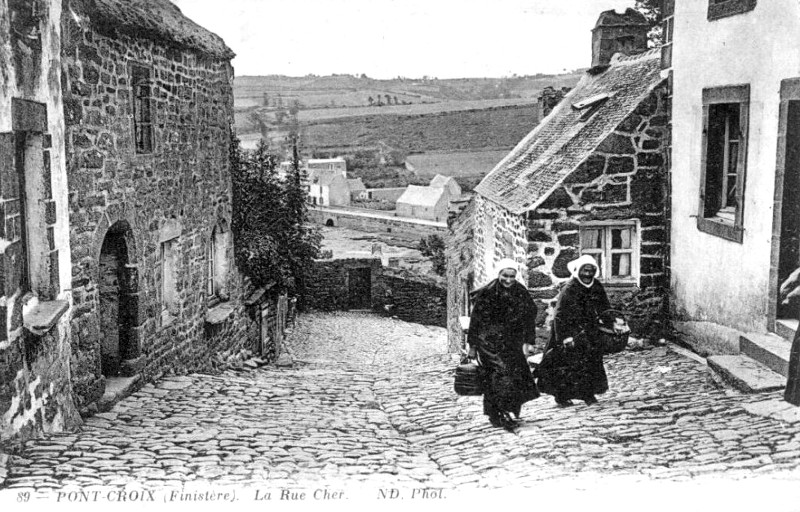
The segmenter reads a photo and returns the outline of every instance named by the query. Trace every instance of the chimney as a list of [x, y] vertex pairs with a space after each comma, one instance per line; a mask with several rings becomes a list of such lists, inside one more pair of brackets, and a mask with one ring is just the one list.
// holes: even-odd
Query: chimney
[[622, 53], [626, 55], [633, 55], [647, 50], [647, 36], [650, 26], [644, 15], [629, 7], [622, 15], [614, 10], [605, 11], [601, 13], [595, 27], [592, 31], [592, 70], [601, 70], [608, 66], [613, 55], [617, 53]]

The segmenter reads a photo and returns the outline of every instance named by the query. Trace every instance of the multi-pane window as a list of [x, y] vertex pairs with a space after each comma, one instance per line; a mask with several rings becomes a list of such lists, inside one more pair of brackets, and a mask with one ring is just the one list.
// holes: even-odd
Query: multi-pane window
[[207, 259], [207, 294], [210, 303], [227, 300], [228, 296], [226, 288], [227, 260], [227, 251], [229, 240], [229, 233], [226, 228], [224, 223], [220, 223], [213, 230], [209, 240]]
[[638, 270], [636, 228], [636, 224], [625, 224], [623, 225], [589, 225], [582, 227], [580, 233], [581, 253], [593, 256], [599, 265], [599, 280], [610, 283], [636, 283], [638, 279]]
[[749, 94], [749, 86], [735, 86], [703, 90], [703, 116], [704, 124], [703, 137], [702, 174], [700, 196], [700, 214], [698, 218], [698, 228], [703, 231], [736, 241], [741, 241], [746, 161], [747, 125]]
[[707, 18], [710, 22], [711, 21], [745, 13], [755, 9], [758, 0], [709, 0]]
[[131, 80], [133, 92], [133, 106], [134, 128], [135, 147], [137, 153], [152, 153], [153, 149], [153, 126], [152, 97], [150, 73], [150, 69], [146, 67], [137, 65], [131, 66]]

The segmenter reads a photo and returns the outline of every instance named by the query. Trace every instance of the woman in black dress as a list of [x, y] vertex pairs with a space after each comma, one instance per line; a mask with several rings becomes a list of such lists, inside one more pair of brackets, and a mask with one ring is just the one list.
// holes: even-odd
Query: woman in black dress
[[522, 404], [539, 396], [524, 350], [535, 343], [535, 324], [537, 309], [525, 286], [517, 281], [517, 264], [513, 260], [505, 259], [498, 264], [498, 277], [476, 292], [475, 301], [468, 332], [469, 355], [473, 358], [477, 357], [479, 364], [485, 368], [484, 395], [483, 408], [492, 425], [513, 430], [517, 425], [511, 414], [519, 418]]
[[[787, 383], [784, 394], [784, 400], [796, 406], [800, 406], [800, 328], [795, 333], [790, 351], [789, 366]], [[786, 280], [781, 286], [780, 291], [780, 299], [783, 304], [797, 306], [800, 301], [800, 268], [797, 268]]]
[[603, 286], [595, 278], [599, 268], [593, 257], [584, 255], [568, 264], [572, 277], [561, 292], [555, 309], [550, 338], [545, 348], [545, 354], [538, 369], [538, 384], [541, 391], [553, 395], [557, 404], [563, 407], [573, 405], [572, 399], [579, 399], [590, 405], [597, 402], [595, 395], [608, 391], [608, 382], [602, 359], [602, 354], [597, 345], [599, 315], [611, 307]]

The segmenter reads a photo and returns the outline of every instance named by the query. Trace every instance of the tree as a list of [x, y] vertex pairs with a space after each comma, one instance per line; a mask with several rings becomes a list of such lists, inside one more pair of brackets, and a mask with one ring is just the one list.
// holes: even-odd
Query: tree
[[397, 95], [393, 97], [394, 101], [394, 104], [397, 105], [399, 104], [398, 101]]
[[444, 240], [439, 235], [429, 235], [429, 236], [420, 240], [418, 247], [423, 256], [430, 258], [433, 265], [433, 270], [437, 275], [444, 276], [446, 271], [445, 246]]
[[262, 102], [264, 107], [268, 107], [269, 105], [269, 95], [265, 92], [264, 94], [263, 92], [263, 97]]
[[648, 33], [648, 39], [650, 47], [655, 47], [660, 45], [662, 41], [662, 29], [661, 25], [662, 19], [662, 13], [661, 8], [662, 0], [636, 0], [635, 9], [644, 15], [650, 25], [650, 29]]
[[368, 99], [369, 105], [372, 106], [375, 102], [374, 98], [371, 96], [369, 96]]
[[391, 96], [387, 94], [384, 95], [386, 102], [387, 105], [391, 105]]
[[303, 174], [297, 158], [297, 150], [293, 151], [293, 165], [289, 176], [282, 180], [277, 173], [278, 158], [261, 142], [253, 152], [241, 151], [238, 139], [234, 135], [230, 149], [230, 161], [233, 196], [232, 228], [235, 242], [234, 249], [236, 264], [256, 287], [271, 285], [296, 297], [301, 305], [309, 270], [318, 254], [321, 242], [321, 233], [307, 222], [306, 197]]

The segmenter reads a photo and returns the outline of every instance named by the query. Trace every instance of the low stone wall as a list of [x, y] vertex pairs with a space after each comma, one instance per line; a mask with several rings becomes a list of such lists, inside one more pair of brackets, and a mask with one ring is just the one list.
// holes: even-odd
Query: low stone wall
[[374, 306], [404, 321], [443, 327], [447, 327], [447, 291], [445, 281], [426, 276], [422, 276], [406, 270], [383, 268], [377, 280], [378, 295], [373, 295], [373, 302]]
[[446, 223], [431, 223], [417, 222], [413, 219], [398, 217], [391, 217], [386, 213], [379, 213], [375, 210], [352, 211], [353, 209], [309, 208], [308, 217], [311, 222], [322, 225], [348, 228], [369, 233], [391, 233], [393, 237], [416, 241], [434, 234], [445, 237], [446, 231]]
[[447, 326], [447, 292], [444, 280], [416, 274], [407, 270], [383, 267], [379, 258], [363, 258], [361, 259], [337, 259], [316, 261], [307, 286], [306, 304], [311, 309], [325, 311], [343, 311], [354, 309], [351, 300], [350, 270], [370, 268], [370, 309], [394, 316], [406, 321], [439, 326]]

